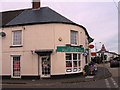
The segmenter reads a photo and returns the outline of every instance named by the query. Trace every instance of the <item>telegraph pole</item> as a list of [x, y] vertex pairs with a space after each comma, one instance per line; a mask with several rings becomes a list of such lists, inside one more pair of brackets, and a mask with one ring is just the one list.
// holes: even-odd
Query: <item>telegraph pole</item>
[[[106, 51], [104, 44], [103, 43], [101, 50], [101, 54], [104, 55], [102, 57], [103, 61], [102, 59], [103, 63], [103, 67], [105, 68], [105, 66], [104, 54]], [[105, 74], [105, 70], [104, 68], [104, 76]]]

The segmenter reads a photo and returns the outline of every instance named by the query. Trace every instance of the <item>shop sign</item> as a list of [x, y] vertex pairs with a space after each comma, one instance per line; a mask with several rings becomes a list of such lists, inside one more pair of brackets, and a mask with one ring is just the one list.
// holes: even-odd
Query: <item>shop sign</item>
[[83, 56], [87, 56], [88, 55], [85, 51], [83, 54]]
[[89, 53], [90, 52], [86, 51], [83, 53], [83, 56], [87, 56]]
[[91, 56], [96, 56], [96, 52], [91, 52]]
[[92, 45], [89, 45], [90, 50], [91, 49], [94, 48], [94, 45], [90, 44]]
[[84, 48], [76, 47], [64, 46], [57, 46], [57, 50], [55, 51], [60, 52], [84, 52]]

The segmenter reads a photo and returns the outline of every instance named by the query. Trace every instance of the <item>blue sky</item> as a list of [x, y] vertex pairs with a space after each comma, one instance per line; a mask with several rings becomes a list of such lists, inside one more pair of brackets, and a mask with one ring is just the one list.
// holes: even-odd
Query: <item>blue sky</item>
[[[118, 52], [118, 13], [117, 4], [118, 0], [106, 0], [106, 2], [101, 0], [98, 0], [96, 3], [96, 0], [89, 0], [89, 3], [88, 0], [65, 0], [67, 1], [61, 0], [41, 0], [41, 5], [42, 7], [47, 6], [51, 8], [69, 19], [77, 23], [86, 27], [89, 34], [94, 40], [93, 44], [97, 43], [96, 44], [96, 48], [99, 50], [102, 44], [105, 44], [107, 50], [109, 51]], [[31, 1], [33, 0], [1, 0], [0, 3], [0, 11], [5, 11], [19, 9], [27, 8], [31, 8]], [[100, 42], [102, 43], [99, 43]]]

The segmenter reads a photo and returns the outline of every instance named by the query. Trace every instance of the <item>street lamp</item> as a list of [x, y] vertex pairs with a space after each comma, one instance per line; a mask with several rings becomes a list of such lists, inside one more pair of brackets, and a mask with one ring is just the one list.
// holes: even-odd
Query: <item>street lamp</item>
[[[102, 43], [100, 42], [96, 43], [95, 44], [95, 52], [97, 53], [98, 48], [97, 50], [97, 44], [99, 43], [100, 44]], [[96, 54], [96, 56], [97, 56], [97, 55]]]
[[97, 52], [97, 47], [95, 42], [95, 52]]
[[[103, 63], [103, 67], [105, 68], [105, 64], [104, 56], [105, 50], [106, 52], [105, 47], [103, 50], [104, 45], [103, 43], [101, 51], [102, 57], [103, 61], [102, 59]], [[104, 68], [103, 74], [104, 72], [104, 77], [105, 75], [105, 70]]]

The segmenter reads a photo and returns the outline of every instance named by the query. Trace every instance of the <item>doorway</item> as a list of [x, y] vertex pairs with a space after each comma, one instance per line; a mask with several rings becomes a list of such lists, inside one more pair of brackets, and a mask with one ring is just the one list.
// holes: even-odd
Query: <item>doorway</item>
[[46, 78], [50, 77], [51, 69], [50, 59], [50, 55], [46, 55], [48, 56], [41, 56], [41, 78]]
[[12, 72], [11, 77], [14, 78], [21, 78], [21, 74], [20, 61], [20, 56], [12, 56], [12, 63], [11, 61], [12, 65], [11, 63], [12, 67]]

